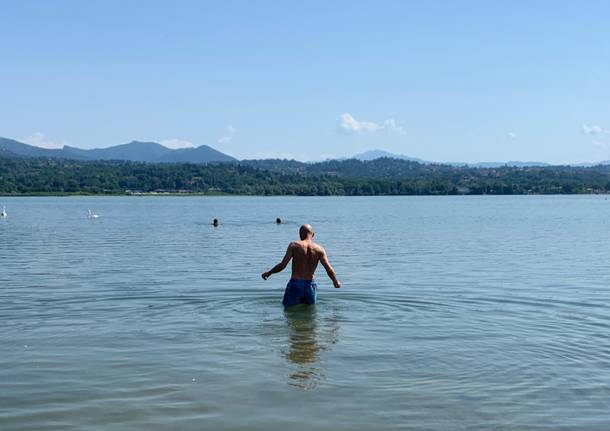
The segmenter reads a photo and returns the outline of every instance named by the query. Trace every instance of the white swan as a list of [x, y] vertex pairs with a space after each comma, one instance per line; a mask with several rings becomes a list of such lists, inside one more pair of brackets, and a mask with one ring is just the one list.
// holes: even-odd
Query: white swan
[[0, 213], [0, 217], [7, 217], [6, 209], [4, 205], [2, 208], [2, 211]]
[[95, 219], [99, 218], [99, 215], [98, 215], [94, 213], [89, 209], [88, 212], [88, 216], [86, 216], [90, 219]]

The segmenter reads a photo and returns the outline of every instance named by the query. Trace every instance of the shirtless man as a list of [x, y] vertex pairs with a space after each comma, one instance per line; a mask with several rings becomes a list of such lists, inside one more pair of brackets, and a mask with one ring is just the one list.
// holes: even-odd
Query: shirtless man
[[330, 263], [323, 247], [313, 241], [314, 233], [313, 228], [308, 224], [301, 226], [299, 232], [300, 240], [291, 242], [282, 261], [267, 272], [262, 274], [262, 278], [266, 280], [271, 275], [282, 271], [292, 258], [292, 273], [291, 278], [287, 285], [283, 300], [284, 307], [301, 303], [312, 304], [316, 303], [316, 291], [317, 287], [314, 278], [315, 271], [319, 262], [321, 262], [333, 283], [335, 288], [340, 288], [341, 284], [337, 278], [335, 272]]

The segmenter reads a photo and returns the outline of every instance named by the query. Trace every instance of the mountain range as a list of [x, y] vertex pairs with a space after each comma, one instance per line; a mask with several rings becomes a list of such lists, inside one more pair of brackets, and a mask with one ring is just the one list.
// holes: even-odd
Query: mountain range
[[390, 158], [404, 160], [413, 161], [418, 162], [424, 164], [430, 164], [434, 162], [432, 162], [399, 154], [392, 153], [382, 150], [377, 149], [375, 150], [370, 150], [362, 153], [356, 154], [351, 157], [352, 158], [363, 161], [367, 161], [374, 160], [380, 158]]
[[228, 162], [237, 161], [237, 159], [205, 145], [194, 148], [170, 149], [158, 143], [134, 141], [129, 143], [105, 148], [91, 149], [82, 149], [65, 145], [62, 149], [49, 149], [37, 147], [7, 138], [0, 138], [0, 155], [19, 157], [57, 158], [80, 160], [117, 160], [153, 163], [195, 163]]
[[[105, 148], [83, 149], [66, 145], [62, 148], [54, 149], [41, 148], [11, 139], [0, 137], [0, 156], [47, 158], [58, 158], [84, 161], [107, 160], [114, 160], [153, 163], [194, 163], [235, 162], [240, 160], [206, 145], [192, 148], [171, 149], [155, 142], [145, 142], [137, 141]], [[517, 167], [537, 167], [552, 166], [548, 163], [533, 161], [482, 162], [475, 163], [447, 162], [442, 163], [429, 161], [376, 149], [353, 155], [349, 158], [365, 161], [369, 161], [381, 158], [389, 158], [417, 162], [423, 164], [443, 164], [453, 166], [461, 166], [487, 168], [495, 168], [504, 166]], [[572, 164], [576, 166], [608, 165], [610, 161], [604, 161], [593, 164]], [[348, 158], [341, 158], [335, 160], [344, 160]]]
[[[458, 162], [443, 162], [442, 164], [454, 166], [482, 167], [483, 168], [495, 168], [504, 166], [519, 167], [536, 167], [551, 166], [547, 163], [534, 161], [509, 161], [505, 162], [480, 162], [476, 163]], [[352, 157], [359, 160], [366, 161], [374, 160], [380, 158], [389, 158], [412, 161], [418, 162], [424, 164], [439, 164], [436, 162], [428, 161], [399, 154], [392, 153], [382, 150], [371, 150], [363, 153], [357, 154]]]

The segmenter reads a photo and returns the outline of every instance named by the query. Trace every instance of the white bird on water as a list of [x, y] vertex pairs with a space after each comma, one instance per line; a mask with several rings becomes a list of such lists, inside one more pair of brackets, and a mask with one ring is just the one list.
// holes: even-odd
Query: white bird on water
[[98, 215], [94, 213], [89, 209], [88, 212], [88, 218], [91, 219], [95, 219], [99, 218], [99, 215]]
[[0, 217], [7, 217], [7, 214], [5, 206], [4, 207], [3, 205], [2, 210], [0, 213]]

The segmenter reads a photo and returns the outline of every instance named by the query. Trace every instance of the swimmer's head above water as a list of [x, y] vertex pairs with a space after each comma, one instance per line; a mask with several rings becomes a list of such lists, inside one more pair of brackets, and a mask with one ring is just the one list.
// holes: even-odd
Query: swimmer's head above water
[[276, 222], [277, 224], [281, 224], [282, 222], [281, 218], [277, 217], [279, 218], [276, 218]]
[[214, 218], [212, 224], [215, 228], [216, 227], [220, 224], [219, 223], [218, 219]]

